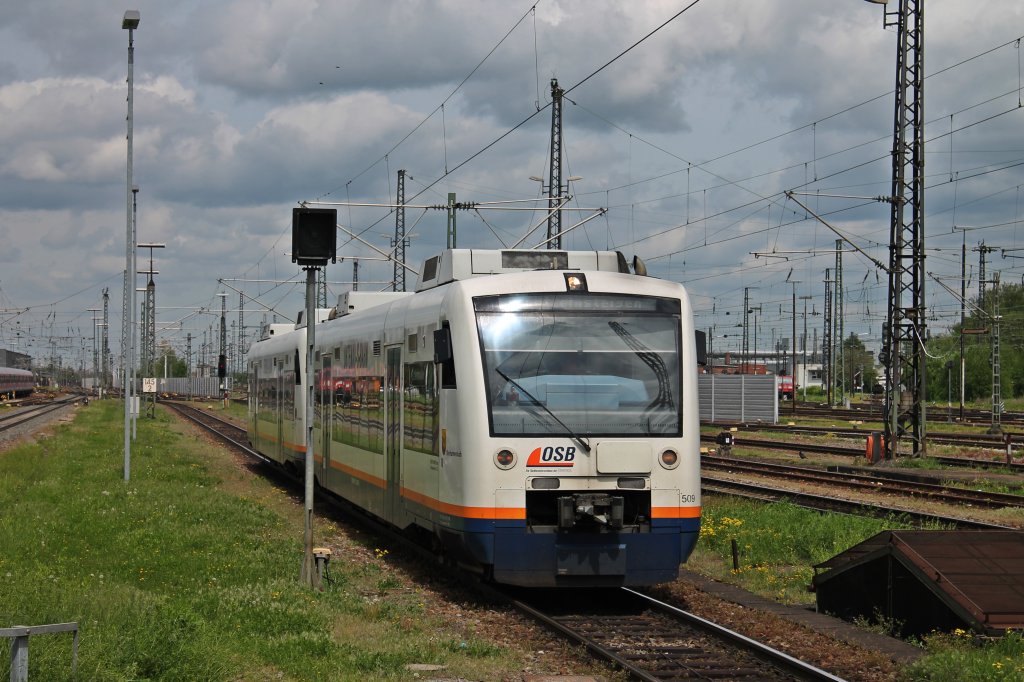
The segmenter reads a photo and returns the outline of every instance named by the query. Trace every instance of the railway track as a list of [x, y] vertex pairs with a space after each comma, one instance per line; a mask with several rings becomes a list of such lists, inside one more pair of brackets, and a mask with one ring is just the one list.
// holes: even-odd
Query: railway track
[[702, 475], [702, 492], [724, 494], [767, 502], [788, 501], [798, 506], [812, 510], [878, 518], [900, 517], [916, 527], [942, 527], [960, 529], [1015, 529], [1005, 526], [965, 518], [935, 514], [899, 507], [882, 505], [876, 502], [860, 502], [840, 499], [833, 496], [820, 495], [754, 483]]
[[844, 472], [795, 466], [715, 455], [702, 457], [702, 470], [726, 471], [769, 476], [790, 481], [822, 484], [835, 487], [879, 493], [889, 493], [950, 504], [989, 508], [1024, 507], [1024, 495], [989, 492], [860, 473]]
[[[613, 591], [619, 608], [615, 613], [606, 609], [600, 614], [586, 608], [550, 613], [548, 607], [478, 584], [476, 588], [504, 602], [573, 641], [582, 644], [594, 655], [621, 667], [636, 679], [652, 681], [725, 679], [736, 680], [835, 680], [839, 678], [770, 647], [701, 618], [627, 588]], [[163, 402], [178, 413], [243, 452], [265, 462], [269, 460], [250, 448], [245, 429], [200, 409], [179, 403]], [[346, 520], [357, 519], [360, 524], [415, 553], [426, 562], [436, 563], [437, 557], [393, 530], [361, 515], [348, 514]], [[602, 598], [589, 603], [608, 605], [610, 601]], [[328, 501], [348, 510], [332, 496]], [[550, 602], [545, 591], [543, 601]]]
[[29, 406], [22, 409], [12, 414], [0, 416], [0, 431], [4, 431], [28, 423], [49, 413], [80, 400], [79, 396], [67, 396], [46, 403]]
[[[753, 431], [780, 432], [813, 436], [836, 436], [858, 438], [864, 438], [874, 431], [881, 430], [850, 427], [793, 426], [782, 424], [744, 424], [740, 425], [710, 424], [724, 429], [735, 428], [741, 431]], [[929, 443], [1004, 450], [1005, 444], [1003, 436], [988, 434], [970, 434], [934, 432], [929, 431], [927, 437]], [[1024, 442], [1024, 433], [1016, 432], [1009, 432], [1013, 443], [1019, 444]]]
[[250, 447], [246, 430], [229, 421], [220, 418], [201, 409], [173, 401], [161, 401], [161, 404], [171, 408], [180, 415], [214, 434], [232, 446], [237, 448], [246, 454], [265, 463], [272, 463], [272, 461], [257, 451]]
[[613, 663], [629, 673], [635, 679], [656, 682], [668, 680], [803, 680], [836, 681], [842, 679], [769, 646], [629, 588], [621, 588], [612, 592], [562, 595], [552, 600], [548, 594], [541, 598], [511, 599], [514, 606], [555, 632], [586, 647], [591, 653]]
[[[869, 403], [860, 407], [842, 408], [831, 408], [816, 404], [798, 404], [796, 412], [797, 416], [831, 419], [856, 419], [868, 421], [882, 421], [882, 409], [880, 405]], [[967, 425], [988, 426], [991, 422], [991, 412], [987, 410], [965, 409], [964, 420], [957, 423]], [[1024, 428], [1024, 413], [1016, 412], [1005, 412], [1000, 415], [1000, 422], [1004, 427], [1008, 425]], [[937, 423], [936, 417], [948, 417], [959, 419], [959, 409], [953, 409], [950, 413], [944, 408], [930, 408], [928, 413], [931, 417], [930, 422]], [[779, 403], [779, 415], [793, 415], [792, 405], [787, 403]]]
[[[863, 458], [866, 450], [860, 448], [809, 443], [794, 443], [783, 441], [734, 436], [733, 445], [754, 448], [786, 451], [799, 456], [803, 453], [811, 453]], [[1004, 457], [989, 459], [991, 460], [929, 455], [928, 459], [945, 466], [979, 469], [1001, 469], [1016, 473], [1024, 473], [1024, 464], [1005, 461]], [[715, 443], [716, 438], [715, 434], [701, 434], [701, 442]]]

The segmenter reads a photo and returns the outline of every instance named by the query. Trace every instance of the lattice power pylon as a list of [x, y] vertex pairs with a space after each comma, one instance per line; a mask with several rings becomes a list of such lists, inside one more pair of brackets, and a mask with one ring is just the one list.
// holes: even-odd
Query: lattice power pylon
[[833, 283], [830, 270], [826, 268], [824, 282], [825, 286], [823, 320], [824, 325], [822, 345], [823, 369], [822, 374], [826, 395], [826, 401], [828, 405], [833, 405], [834, 371], [834, 357], [833, 326], [834, 320], [832, 310]]
[[991, 326], [991, 353], [992, 375], [992, 400], [991, 423], [988, 433], [996, 435], [1002, 434], [1001, 421], [1001, 414], [1003, 410], [1003, 402], [1001, 396], [1001, 354], [1000, 331], [1001, 317], [999, 307], [999, 273], [997, 272], [991, 282], [992, 286], [991, 305], [992, 309]]
[[740, 360], [744, 368], [742, 372], [746, 374], [749, 361], [749, 330], [748, 321], [750, 309], [749, 304], [749, 288], [745, 286], [744, 291], [743, 314], [742, 339], [741, 357]]
[[393, 257], [393, 291], [400, 292], [406, 291], [405, 267], [407, 242], [405, 228], [405, 177], [407, 172], [403, 169], [399, 169], [397, 177], [396, 218]]
[[985, 311], [986, 297], [986, 285], [989, 283], [986, 278], [987, 254], [998, 249], [986, 245], [983, 239], [973, 250], [979, 252], [979, 260], [978, 283], [979, 287], [978, 302], [978, 307]]
[[561, 228], [561, 212], [560, 208], [562, 183], [562, 102], [564, 91], [558, 85], [557, 79], [551, 79], [552, 115], [550, 149], [549, 185], [548, 189], [550, 217], [548, 217], [547, 238], [548, 249], [558, 250], [562, 249]]
[[103, 312], [101, 354], [101, 376], [100, 385], [102, 389], [107, 389], [107, 378], [110, 367], [110, 356], [108, 330], [109, 328], [109, 291], [107, 287], [102, 290], [103, 302]]
[[884, 25], [897, 25], [897, 73], [895, 95], [892, 176], [888, 307], [883, 354], [886, 381], [885, 400], [885, 456], [890, 459], [898, 453], [901, 441], [909, 437], [913, 456], [926, 455], [926, 358], [924, 345], [926, 318], [925, 311], [924, 138], [924, 0], [899, 0], [898, 11], [891, 13], [885, 10]]
[[155, 283], [152, 272], [152, 260], [147, 285], [145, 290], [144, 307], [142, 312], [143, 320], [142, 358], [141, 366], [147, 376], [154, 376], [155, 350]]
[[845, 373], [844, 324], [845, 307], [844, 300], [842, 250], [843, 240], [839, 239], [836, 243], [834, 297], [834, 311], [835, 319], [834, 328], [835, 360], [834, 371], [836, 375], [836, 382], [837, 392], [835, 399], [836, 405], [844, 405], [846, 396]]
[[[246, 366], [244, 361], [245, 347], [244, 316], [244, 294], [239, 291], [239, 309], [237, 334], [236, 371], [242, 373], [246, 372]], [[324, 307], [326, 307], [326, 301]]]

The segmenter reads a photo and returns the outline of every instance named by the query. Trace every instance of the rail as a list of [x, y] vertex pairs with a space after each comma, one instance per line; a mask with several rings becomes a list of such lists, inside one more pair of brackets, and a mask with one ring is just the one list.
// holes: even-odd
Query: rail
[[582, 603], [564, 606], [546, 596], [544, 606], [509, 597], [513, 606], [558, 634], [584, 646], [591, 654], [611, 662], [628, 673], [632, 678], [652, 682], [674, 679], [734, 679], [836, 681], [840, 678], [756, 640], [632, 589], [620, 588], [617, 592], [604, 594], [599, 598], [570, 596]]
[[71, 671], [74, 678], [77, 671], [77, 659], [79, 640], [79, 630], [77, 622], [31, 626], [17, 626], [5, 628], [0, 628], [0, 637], [11, 639], [11, 649], [10, 682], [28, 682], [29, 637], [33, 635], [67, 632], [73, 632]]

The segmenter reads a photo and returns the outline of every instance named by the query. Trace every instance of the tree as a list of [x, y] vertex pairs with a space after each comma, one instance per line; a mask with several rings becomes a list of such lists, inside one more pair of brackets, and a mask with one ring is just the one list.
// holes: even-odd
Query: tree
[[171, 377], [183, 377], [187, 376], [187, 364], [184, 359], [178, 358], [174, 349], [168, 345], [164, 345], [159, 350], [158, 358], [153, 363], [154, 376], [164, 376], [165, 359], [166, 361], [167, 375]]
[[[992, 363], [991, 350], [995, 296], [998, 296], [1000, 321], [1000, 360], [1001, 392], [1004, 398], [1024, 396], [1024, 286], [1011, 284], [987, 289], [984, 310], [980, 310], [979, 301], [976, 297], [969, 302], [964, 329], [972, 332], [964, 336], [964, 359], [965, 371], [964, 392], [966, 401], [991, 399], [992, 393]], [[944, 401], [949, 393], [959, 397], [959, 352], [961, 328], [958, 323], [946, 334], [934, 336], [927, 344], [928, 399]], [[946, 362], [955, 363], [949, 372], [946, 368]]]
[[843, 341], [844, 359], [844, 370], [845, 384], [851, 393], [859, 387], [863, 391], [870, 392], [877, 382], [878, 373], [875, 367], [875, 359], [873, 353], [868, 351], [863, 343], [855, 333], [851, 332], [849, 336]]

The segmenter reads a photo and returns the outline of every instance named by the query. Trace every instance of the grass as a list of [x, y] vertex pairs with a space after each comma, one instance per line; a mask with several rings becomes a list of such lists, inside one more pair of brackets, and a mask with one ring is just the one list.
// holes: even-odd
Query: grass
[[[258, 680], [415, 679], [407, 663], [446, 665], [444, 676], [491, 680], [514, 676], [525, 666], [518, 649], [502, 647], [475, 636], [470, 625], [446, 622], [428, 611], [423, 594], [415, 588], [395, 589], [400, 583], [391, 573], [386, 552], [355, 546], [336, 553], [331, 568], [335, 582], [323, 593], [299, 586], [302, 511], [284, 491], [237, 468], [229, 456], [187, 435], [160, 410], [156, 420], [141, 420], [133, 451], [131, 482], [123, 481], [119, 402], [95, 401], [50, 436], [0, 454], [0, 627], [78, 621], [81, 631], [78, 680]], [[70, 680], [70, 635], [43, 635], [30, 639], [30, 679]], [[318, 542], [341, 542], [331, 524], [318, 520]], [[347, 552], [363, 552], [367, 560], [358, 563], [345, 561]], [[7, 646], [0, 646], [0, 671], [9, 665]]]
[[925, 638], [923, 643], [931, 654], [901, 671], [900, 679], [909, 681], [916, 680], [969, 682], [1016, 681], [1024, 680], [1024, 638], [1020, 633], [1010, 632], [1006, 637], [995, 640], [976, 637], [962, 630], [957, 630], [952, 633], [937, 633]]
[[[766, 505], [761, 503], [722, 496], [704, 496], [699, 543], [689, 561], [690, 567], [717, 578], [739, 584], [749, 590], [784, 603], [811, 604], [815, 598], [808, 590], [813, 574], [813, 566], [886, 529], [906, 526], [891, 520], [814, 513], [787, 502]], [[739, 569], [732, 568], [732, 540], [737, 542]]]
[[[896, 519], [873, 519], [819, 513], [803, 509], [787, 502], [765, 504], [717, 495], [706, 495], [703, 499], [701, 538], [688, 562], [688, 568], [784, 603], [812, 605], [815, 597], [807, 590], [813, 576], [813, 566], [884, 530], [910, 527]], [[933, 633], [918, 643], [928, 652], [924, 657], [901, 671], [899, 679], [945, 682], [1004, 680], [1024, 680], [1024, 636], [1013, 631], [1001, 639], [982, 638], [962, 630], [951, 633]], [[739, 550], [739, 569], [733, 569], [731, 546], [735, 539]], [[863, 622], [860, 626], [879, 631], [886, 630], [887, 623]]]

